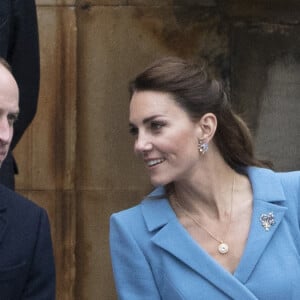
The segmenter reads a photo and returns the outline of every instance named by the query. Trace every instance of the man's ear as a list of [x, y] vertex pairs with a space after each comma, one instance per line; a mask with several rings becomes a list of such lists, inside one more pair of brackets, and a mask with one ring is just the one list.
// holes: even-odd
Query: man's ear
[[204, 142], [207, 143], [212, 140], [215, 134], [217, 127], [217, 120], [216, 116], [212, 113], [205, 113], [197, 123], [198, 127], [197, 133], [197, 137], [199, 140]]

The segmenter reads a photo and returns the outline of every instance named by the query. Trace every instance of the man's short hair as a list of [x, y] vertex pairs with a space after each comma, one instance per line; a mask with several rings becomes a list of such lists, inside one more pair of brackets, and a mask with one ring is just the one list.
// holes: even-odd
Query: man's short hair
[[6, 68], [11, 74], [12, 72], [12, 70], [10, 64], [2, 57], [0, 57], [0, 64]]

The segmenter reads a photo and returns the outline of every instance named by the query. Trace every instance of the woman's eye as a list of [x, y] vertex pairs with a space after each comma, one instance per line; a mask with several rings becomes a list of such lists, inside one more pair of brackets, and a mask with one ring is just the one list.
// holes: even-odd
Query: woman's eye
[[152, 122], [151, 125], [151, 129], [155, 130], [159, 130], [162, 129], [162, 128], [165, 124], [161, 122]]

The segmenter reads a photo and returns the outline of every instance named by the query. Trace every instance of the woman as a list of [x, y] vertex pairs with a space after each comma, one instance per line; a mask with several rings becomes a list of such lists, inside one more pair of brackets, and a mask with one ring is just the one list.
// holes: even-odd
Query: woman
[[168, 299], [172, 300], [181, 299], [300, 299], [300, 220], [300, 172], [276, 173], [266, 168], [267, 164], [254, 157], [251, 136], [245, 123], [234, 113], [220, 84], [215, 80], [210, 80], [203, 67], [177, 58], [165, 58], [156, 62], [135, 78], [131, 84], [130, 121], [130, 131], [135, 138], [134, 150], [144, 161], [155, 190], [137, 206], [112, 215], [110, 229], [110, 241], [113, 270], [119, 299]]

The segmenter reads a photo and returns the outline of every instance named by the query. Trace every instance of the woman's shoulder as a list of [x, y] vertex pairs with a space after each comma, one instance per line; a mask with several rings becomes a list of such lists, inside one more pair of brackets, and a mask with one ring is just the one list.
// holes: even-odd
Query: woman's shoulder
[[246, 169], [246, 173], [253, 175], [257, 176], [255, 177], [267, 178], [272, 180], [274, 178], [282, 180], [287, 182], [295, 183], [299, 183], [300, 177], [300, 170], [290, 171], [278, 171], [270, 169], [257, 167], [249, 167]]
[[277, 177], [280, 181], [283, 187], [285, 187], [289, 189], [295, 189], [299, 191], [300, 187], [300, 171], [297, 170], [293, 171], [272, 171], [274, 170], [262, 169], [267, 171], [264, 172], [269, 172], [271, 176]]
[[265, 199], [266, 198], [271, 199], [273, 198], [278, 200], [280, 199], [282, 200], [290, 198], [294, 199], [300, 197], [300, 171], [279, 172], [274, 170], [262, 168], [254, 167], [249, 167], [245, 170], [251, 182], [252, 188], [257, 198]]
[[287, 197], [288, 198], [293, 197], [291, 198], [296, 197], [300, 202], [300, 171], [292, 171], [288, 172], [278, 172], [277, 174], [279, 177], [284, 190]]
[[285, 172], [277, 172], [277, 174], [281, 179], [283, 181], [288, 184], [295, 184], [299, 186], [300, 182], [300, 171], [289, 171]]
[[113, 218], [124, 219], [130, 219], [134, 218], [138, 215], [142, 214], [142, 210], [154, 209], [155, 211], [155, 207], [158, 207], [160, 203], [166, 201], [165, 191], [163, 187], [157, 187], [150, 193], [144, 197], [143, 198], [138, 204], [120, 211], [113, 213], [111, 217]]
[[148, 232], [152, 232], [168, 223], [171, 220], [175, 219], [176, 215], [171, 206], [166, 195], [164, 187], [158, 187], [151, 193], [144, 198], [139, 204], [135, 206], [119, 212], [112, 214], [111, 219], [111, 224], [117, 224], [125, 228], [129, 229], [133, 232], [144, 232], [145, 229]]

